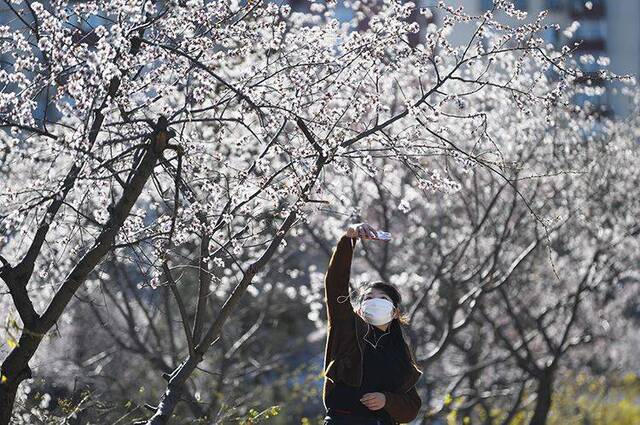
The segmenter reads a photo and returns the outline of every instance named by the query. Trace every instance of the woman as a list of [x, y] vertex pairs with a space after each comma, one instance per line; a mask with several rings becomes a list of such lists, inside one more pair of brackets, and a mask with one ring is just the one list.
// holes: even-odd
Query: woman
[[327, 411], [323, 425], [390, 425], [409, 422], [415, 418], [421, 405], [421, 400], [414, 387], [422, 373], [417, 366], [414, 358], [404, 338], [400, 323], [407, 323], [400, 310], [401, 296], [393, 285], [380, 281], [368, 283], [359, 291], [355, 311], [349, 300], [349, 281], [353, 250], [358, 239], [378, 239], [374, 228], [365, 222], [349, 227], [341, 237], [332, 255], [325, 277], [325, 301], [327, 308], [327, 340], [325, 348], [323, 402]]

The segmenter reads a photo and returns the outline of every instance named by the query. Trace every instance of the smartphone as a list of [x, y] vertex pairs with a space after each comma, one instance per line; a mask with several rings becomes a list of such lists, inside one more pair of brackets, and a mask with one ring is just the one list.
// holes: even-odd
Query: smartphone
[[381, 231], [376, 231], [377, 237], [378, 239], [383, 240], [389, 240], [391, 239], [391, 235], [389, 232]]

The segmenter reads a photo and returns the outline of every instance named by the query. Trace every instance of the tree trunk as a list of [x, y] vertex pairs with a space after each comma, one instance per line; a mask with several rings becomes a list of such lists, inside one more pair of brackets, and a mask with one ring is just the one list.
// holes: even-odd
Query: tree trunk
[[543, 372], [541, 378], [539, 379], [536, 391], [537, 396], [534, 414], [529, 424], [530, 425], [545, 425], [552, 404], [553, 384], [554, 373], [552, 368], [546, 368]]
[[12, 350], [2, 364], [1, 370], [2, 380], [0, 384], [0, 424], [5, 425], [9, 423], [18, 387], [22, 381], [31, 378], [31, 371], [28, 365], [28, 362], [35, 352], [40, 342], [41, 338], [38, 333], [25, 329], [23, 331], [17, 346]]
[[21, 383], [16, 380], [10, 383], [8, 382], [3, 382], [0, 386], [0, 424], [8, 424], [10, 419], [13, 406], [18, 386]]

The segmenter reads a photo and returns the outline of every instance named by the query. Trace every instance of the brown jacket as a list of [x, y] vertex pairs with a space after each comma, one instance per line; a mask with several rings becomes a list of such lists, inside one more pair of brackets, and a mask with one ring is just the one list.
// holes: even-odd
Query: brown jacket
[[[327, 308], [327, 338], [325, 350], [324, 370], [323, 402], [326, 408], [326, 396], [333, 388], [337, 379], [348, 385], [359, 387], [362, 381], [362, 354], [361, 339], [367, 328], [367, 324], [359, 315], [355, 313], [349, 300], [349, 281], [353, 249], [357, 240], [346, 236], [342, 236], [332, 254], [325, 277], [325, 301]], [[394, 392], [384, 392], [386, 399], [384, 408], [397, 423], [406, 423], [411, 421], [416, 417], [421, 404], [421, 400], [415, 388], [415, 384], [422, 374], [415, 363], [414, 358], [405, 340], [404, 346], [412, 361], [411, 373], [407, 376], [404, 384]]]

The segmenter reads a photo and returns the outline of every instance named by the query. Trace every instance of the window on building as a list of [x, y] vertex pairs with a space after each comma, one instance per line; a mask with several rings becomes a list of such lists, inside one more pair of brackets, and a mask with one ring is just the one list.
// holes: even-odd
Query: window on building
[[570, 0], [569, 3], [571, 13], [576, 16], [582, 15], [601, 16], [605, 14], [606, 4], [605, 0]]
[[514, 5], [517, 9], [525, 11], [528, 9], [528, 1], [526, 0], [514, 0]]
[[558, 45], [559, 37], [558, 31], [554, 28], [547, 28], [542, 31], [542, 37], [543, 39], [547, 44], [550, 43], [556, 46]]
[[562, 0], [545, 0], [544, 4], [544, 8], [548, 10], [561, 10], [562, 8]]

